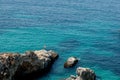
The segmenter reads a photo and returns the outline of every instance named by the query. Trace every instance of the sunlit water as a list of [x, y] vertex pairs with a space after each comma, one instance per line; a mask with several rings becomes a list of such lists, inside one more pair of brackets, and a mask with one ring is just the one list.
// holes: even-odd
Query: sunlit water
[[[42, 49], [45, 44], [47, 47], [47, 49], [51, 49], [56, 51], [60, 56], [58, 60], [54, 63], [50, 72], [44, 76], [38, 79], [39, 80], [60, 80], [65, 78], [75, 73], [76, 68], [80, 66], [83, 67], [88, 67], [92, 69], [96, 72], [98, 80], [120, 80], [120, 1], [118, 0], [0, 0], [0, 52], [20, 52], [21, 54], [27, 50], [37, 50]], [[63, 65], [66, 59], [71, 56], [75, 56], [79, 58], [80, 60], [78, 64], [74, 67], [69, 69], [65, 69], [64, 70]]]

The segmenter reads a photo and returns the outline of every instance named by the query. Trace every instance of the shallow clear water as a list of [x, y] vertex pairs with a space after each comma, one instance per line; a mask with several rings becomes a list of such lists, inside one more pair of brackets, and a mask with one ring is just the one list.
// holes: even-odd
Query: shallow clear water
[[[120, 1], [118, 0], [67, 0], [61, 1], [63, 0], [26, 0], [20, 1], [22, 0], [0, 0], [0, 52], [18, 52], [22, 53], [26, 51], [27, 50], [37, 50], [42, 49], [44, 45], [46, 45], [48, 49], [52, 49], [59, 53], [60, 57], [59, 58], [52, 67], [51, 71], [49, 73], [42, 77], [37, 80], [60, 80], [67, 77], [72, 74], [75, 74], [75, 71], [78, 66], [84, 67], [88, 67], [94, 70], [98, 76], [98, 80], [120, 80]], [[65, 69], [64, 70], [63, 65], [66, 59], [71, 56], [75, 56], [79, 58], [80, 58], [80, 60], [78, 64], [74, 67], [69, 69]]]

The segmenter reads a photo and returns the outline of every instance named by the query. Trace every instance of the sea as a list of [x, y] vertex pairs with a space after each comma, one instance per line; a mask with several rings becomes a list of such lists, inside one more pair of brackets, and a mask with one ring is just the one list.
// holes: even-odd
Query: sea
[[[97, 76], [97, 80], [120, 80], [120, 0], [62, 0], [8, 0], [0, 0], [0, 52], [17, 52], [21, 54], [22, 54], [26, 51], [33, 50], [38, 50], [43, 49], [45, 45], [47, 50], [53, 50], [57, 53], [59, 54], [59, 58], [56, 60], [51, 69], [48, 73], [40, 77], [35, 79], [36, 80], [62, 80], [65, 78], [69, 77], [71, 75], [76, 75], [76, 68], [78, 67], [82, 67], [89, 68], [95, 71], [95, 72]], [[72, 56], [76, 56], [79, 60], [79, 61], [75, 67], [65, 69], [63, 66], [65, 61]]]

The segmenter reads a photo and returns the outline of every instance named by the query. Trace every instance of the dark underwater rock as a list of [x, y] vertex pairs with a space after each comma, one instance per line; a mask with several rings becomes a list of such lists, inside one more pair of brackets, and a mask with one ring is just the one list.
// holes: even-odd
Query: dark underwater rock
[[72, 50], [80, 45], [80, 42], [79, 41], [74, 39], [69, 39], [71, 40], [66, 40], [60, 43], [59, 44], [60, 47], [63, 47], [67, 49], [65, 50]]

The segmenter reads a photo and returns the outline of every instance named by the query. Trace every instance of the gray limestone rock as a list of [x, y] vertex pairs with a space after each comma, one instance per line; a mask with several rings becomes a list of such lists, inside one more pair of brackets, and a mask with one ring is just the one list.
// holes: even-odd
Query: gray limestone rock
[[79, 60], [75, 57], [69, 57], [65, 63], [64, 64], [64, 68], [73, 67], [78, 61]]
[[78, 67], [76, 71], [77, 75], [75, 76], [71, 76], [65, 80], [96, 80], [96, 75], [94, 71], [88, 68], [86, 68]]
[[41, 71], [42, 73], [46, 68], [46, 71], [48, 67], [49, 68], [55, 60], [56, 59], [58, 58], [58, 54], [57, 54], [53, 51], [49, 50], [51, 51], [41, 50], [38, 50], [34, 51], [28, 51], [24, 54], [8, 53], [4, 53], [0, 54], [0, 80], [12, 80], [19, 76], [31, 74], [32, 73]]

